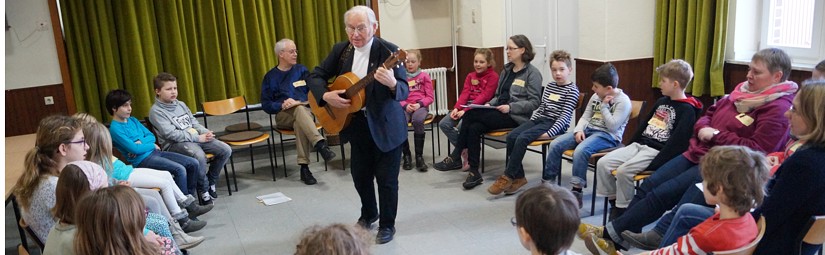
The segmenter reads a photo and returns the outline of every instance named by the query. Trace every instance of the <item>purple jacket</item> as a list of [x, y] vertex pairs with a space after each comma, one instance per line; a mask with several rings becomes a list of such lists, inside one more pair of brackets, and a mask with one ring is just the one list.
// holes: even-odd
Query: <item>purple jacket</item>
[[[786, 95], [746, 113], [747, 116], [739, 116], [733, 101], [728, 97], [723, 98], [709, 108], [705, 114], [696, 122], [688, 150], [682, 155], [692, 162], [698, 164], [701, 157], [705, 155], [712, 146], [721, 145], [742, 145], [761, 152], [768, 153], [781, 150], [789, 137], [789, 121], [783, 115], [791, 106], [794, 95]], [[708, 142], [701, 142], [697, 137], [698, 131], [705, 127], [711, 127], [721, 131]], [[752, 123], [746, 124], [750, 118]]]
[[406, 100], [401, 101], [400, 103], [402, 107], [406, 107], [409, 104], [420, 103], [420, 107], [427, 107], [434, 102], [434, 92], [433, 83], [431, 78], [428, 74], [424, 72], [420, 72], [417, 76], [408, 78], [408, 82], [410, 91], [409, 95]]

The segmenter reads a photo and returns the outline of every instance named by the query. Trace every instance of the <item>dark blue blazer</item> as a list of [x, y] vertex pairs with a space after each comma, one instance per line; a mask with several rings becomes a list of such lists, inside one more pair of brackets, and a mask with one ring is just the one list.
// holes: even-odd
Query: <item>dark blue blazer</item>
[[[376, 80], [365, 87], [366, 107], [366, 115], [371, 135], [377, 147], [382, 151], [387, 152], [397, 147], [407, 140], [407, 124], [405, 114], [399, 102], [407, 98], [409, 91], [405, 69], [399, 65], [392, 68], [397, 82], [395, 93]], [[328, 81], [334, 77], [351, 71], [354, 50], [348, 41], [336, 43], [329, 55], [311, 72], [308, 84], [310, 90], [318, 101], [318, 105], [322, 106], [326, 104], [323, 98], [323, 93], [327, 92]], [[394, 52], [398, 49], [396, 45], [374, 36], [374, 40], [370, 52], [368, 72], [375, 70]], [[349, 126], [341, 132], [345, 135], [351, 131]]]

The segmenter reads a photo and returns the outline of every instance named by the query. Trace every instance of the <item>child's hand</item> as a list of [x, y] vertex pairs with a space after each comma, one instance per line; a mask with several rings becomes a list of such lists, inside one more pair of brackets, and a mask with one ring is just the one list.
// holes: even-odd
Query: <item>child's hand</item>
[[605, 96], [602, 101], [603, 104], [609, 104], [612, 100], [615, 97], [608, 95], [610, 96]]
[[414, 104], [410, 104], [407, 106], [411, 107], [411, 108], [413, 112], [419, 109], [420, 109], [420, 104], [416, 103]]
[[580, 143], [586, 138], [584, 133], [581, 131], [577, 131], [579, 132], [574, 133], [574, 137], [575, 137], [577, 143]]
[[160, 147], [156, 144], [154, 144], [154, 146], [156, 150], [160, 150]]
[[130, 182], [126, 181], [118, 181], [117, 184], [120, 185], [124, 186], [131, 187], [131, 186]]
[[148, 241], [153, 244], [157, 244], [159, 246], [157, 247], [162, 247], [163, 243], [163, 242], [162, 238], [152, 231], [149, 231], [147, 235], [144, 236], [144, 238]]
[[207, 133], [205, 133], [198, 136], [198, 142], [203, 143], [204, 143], [209, 141], [207, 135]]
[[457, 112], [457, 117], [456, 119], [463, 117], [463, 114], [466, 112], [463, 110]]
[[141, 144], [143, 143], [139, 140], [135, 141], [135, 144]]
[[500, 105], [496, 107], [496, 109], [505, 114], [509, 113], [510, 112], [510, 108], [509, 104], [503, 104], [505, 105]]
[[410, 113], [414, 112], [414, 110], [412, 106], [412, 104], [407, 104], [406, 108], [405, 106], [405, 111], [409, 113]]
[[450, 113], [449, 115], [451, 119], [456, 120], [458, 119], [457, 115], [458, 109], [453, 109]]

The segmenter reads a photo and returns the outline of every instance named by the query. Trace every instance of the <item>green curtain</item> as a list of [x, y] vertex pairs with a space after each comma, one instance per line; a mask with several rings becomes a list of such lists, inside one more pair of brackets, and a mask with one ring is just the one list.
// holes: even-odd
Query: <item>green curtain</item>
[[77, 109], [107, 121], [111, 119], [105, 108], [105, 94], [112, 89], [123, 88], [132, 94], [133, 115], [139, 119], [147, 116], [155, 96], [152, 79], [158, 72], [169, 72], [177, 77], [179, 98], [194, 110], [201, 108], [200, 103], [242, 95], [252, 104], [260, 101], [261, 82], [264, 74], [278, 63], [274, 51], [274, 44], [282, 38], [293, 38], [299, 50], [299, 62], [311, 69], [321, 61], [335, 42], [346, 40], [342, 14], [354, 5], [364, 5], [366, 0], [327, 0], [323, 1], [303, 0], [284, 0], [278, 1], [256, 0], [233, 1], [223, 0], [152, 0], [124, 1], [98, 0], [61, 0], [60, 4], [69, 65]]
[[[707, 94], [711, 96], [720, 96], [724, 94], [723, 75], [728, 14], [728, 0], [695, 0], [691, 1], [677, 0], [662, 0], [656, 2], [656, 22], [654, 48], [654, 66], [659, 66], [673, 59], [683, 59], [692, 65], [695, 77], [686, 90], [695, 96], [701, 96]], [[654, 72], [652, 85], [658, 87], [658, 74]]]

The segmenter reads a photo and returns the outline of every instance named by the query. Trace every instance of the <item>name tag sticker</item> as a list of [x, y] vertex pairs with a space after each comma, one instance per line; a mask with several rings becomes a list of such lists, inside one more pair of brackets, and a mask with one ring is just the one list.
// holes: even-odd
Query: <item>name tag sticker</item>
[[475, 79], [471, 79], [471, 84], [473, 85], [477, 85], [479, 84], [479, 80]]
[[416, 80], [412, 80], [408, 81], [408, 86], [415, 86], [416, 84]]
[[547, 98], [550, 100], [557, 102], [559, 101], [561, 96], [560, 95], [551, 93], [552, 94], [549, 94]]
[[660, 129], [665, 129], [666, 127], [666, 125], [664, 121], [656, 117], [654, 117], [649, 120], [648, 124], [651, 125]]
[[525, 83], [525, 81], [520, 79], [515, 79], [512, 84], [512, 85], [521, 86], [519, 87], [524, 87]]
[[741, 113], [735, 117], [739, 120], [742, 124], [746, 126], [750, 126], [754, 121], [754, 119], [746, 114], [745, 113]]
[[188, 133], [195, 135], [198, 135], [199, 134], [197, 130], [193, 128], [190, 128], [186, 130]]
[[594, 112], [593, 117], [592, 115], [592, 119], [602, 119], [603, 117], [601, 113], [602, 112]]
[[293, 86], [295, 87], [299, 87], [307, 85], [306, 84], [305, 80], [298, 80], [300, 81], [293, 82]]

